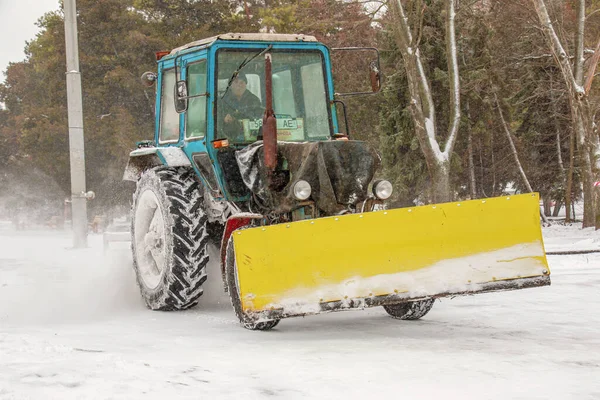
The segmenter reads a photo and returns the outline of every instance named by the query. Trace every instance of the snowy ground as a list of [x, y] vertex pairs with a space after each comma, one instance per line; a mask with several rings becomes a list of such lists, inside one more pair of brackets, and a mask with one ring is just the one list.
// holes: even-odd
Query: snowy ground
[[[101, 235], [91, 236], [88, 250], [70, 250], [70, 235], [39, 231], [22, 233], [0, 226], [0, 399], [164, 399], [168, 398], [219, 399], [317, 398], [330, 399], [390, 397], [408, 399], [600, 399], [600, 254], [549, 257], [553, 283], [551, 287], [442, 300], [424, 319], [414, 322], [395, 321], [380, 308], [285, 320], [271, 332], [251, 332], [239, 327], [214, 272], [202, 305], [186, 312], [168, 313], [147, 311], [139, 298], [126, 245], [122, 243], [103, 255]], [[575, 227], [555, 226], [543, 229], [547, 250], [600, 249], [600, 233]]]

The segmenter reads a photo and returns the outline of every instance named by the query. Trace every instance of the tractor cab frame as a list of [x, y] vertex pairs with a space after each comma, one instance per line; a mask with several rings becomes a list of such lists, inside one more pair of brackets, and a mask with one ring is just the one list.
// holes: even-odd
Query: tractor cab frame
[[[146, 73], [141, 79], [151, 85], [156, 83], [155, 128], [153, 144], [143, 143], [141, 148], [132, 152], [130, 161], [125, 173], [125, 179], [136, 180], [144, 169], [153, 165], [191, 166], [216, 201], [246, 202], [251, 194], [242, 181], [235, 158], [235, 151], [262, 138], [262, 114], [268, 93], [265, 89], [269, 77], [272, 81], [273, 107], [277, 121], [277, 140], [289, 142], [327, 141], [333, 138], [348, 136], [339, 133], [336, 105], [342, 102], [334, 98], [333, 82], [330, 49], [312, 36], [280, 34], [225, 34], [193, 42], [168, 52], [157, 52], [158, 70], [156, 74]], [[245, 77], [248, 91], [259, 100], [263, 107], [259, 115], [237, 115], [237, 136], [228, 135], [224, 118], [232, 107], [228, 99], [232, 94], [232, 81], [242, 73]], [[379, 90], [379, 55], [374, 48], [342, 48], [338, 50], [376, 51], [376, 59], [371, 75], [377, 73], [373, 93]], [[272, 73], [267, 78], [263, 53], [272, 54]], [[350, 95], [370, 93], [361, 91]], [[342, 112], [346, 120], [345, 105]]]

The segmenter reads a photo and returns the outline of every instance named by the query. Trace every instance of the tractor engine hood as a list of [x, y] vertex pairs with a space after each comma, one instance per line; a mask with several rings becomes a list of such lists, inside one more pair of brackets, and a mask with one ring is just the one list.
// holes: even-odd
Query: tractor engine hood
[[316, 203], [317, 207], [328, 215], [336, 214], [359, 202], [366, 200], [368, 196], [368, 187], [381, 163], [379, 155], [364, 141], [336, 141], [296, 143], [290, 142], [277, 142], [277, 164], [269, 185], [268, 170], [264, 164], [264, 148], [261, 140], [243, 149], [236, 152], [236, 158], [244, 183], [253, 194], [263, 211], [281, 213], [297, 208], [299, 201], [294, 198], [293, 185], [300, 180], [306, 181], [311, 185], [312, 193], [310, 199]]

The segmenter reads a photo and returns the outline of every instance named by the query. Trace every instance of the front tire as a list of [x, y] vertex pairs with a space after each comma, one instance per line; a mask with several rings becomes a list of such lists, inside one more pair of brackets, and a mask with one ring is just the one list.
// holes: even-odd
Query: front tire
[[406, 320], [418, 320], [427, 314], [433, 306], [435, 299], [432, 298], [428, 299], [389, 305], [384, 305], [383, 307], [388, 314], [395, 319]]
[[144, 172], [138, 182], [133, 200], [132, 215], [132, 241], [133, 263], [139, 288], [146, 304], [150, 309], [167, 311], [186, 309], [196, 305], [203, 292], [202, 285], [207, 280], [206, 267], [208, 260], [207, 246], [208, 238], [206, 228], [207, 218], [203, 209], [203, 191], [192, 170], [184, 168], [157, 167]]
[[265, 331], [273, 328], [281, 321], [278, 319], [263, 321], [256, 321], [247, 316], [243, 311], [237, 281], [237, 274], [233, 242], [233, 238], [230, 237], [227, 245], [225, 261], [225, 273], [226, 283], [231, 302], [234, 309], [235, 313], [243, 327], [250, 330], [261, 330]]

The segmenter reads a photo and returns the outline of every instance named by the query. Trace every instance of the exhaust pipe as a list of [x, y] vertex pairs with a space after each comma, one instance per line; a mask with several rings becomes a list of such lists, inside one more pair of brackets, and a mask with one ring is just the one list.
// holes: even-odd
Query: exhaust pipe
[[263, 130], [264, 162], [267, 169], [269, 180], [277, 164], [277, 128], [276, 119], [272, 103], [272, 73], [271, 54], [266, 52], [265, 57], [265, 83], [266, 103], [265, 112], [263, 118]]

